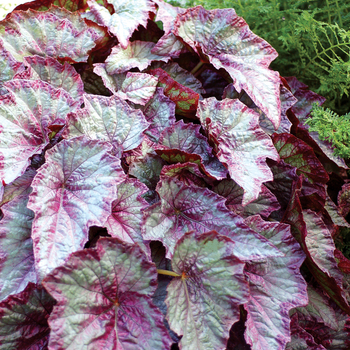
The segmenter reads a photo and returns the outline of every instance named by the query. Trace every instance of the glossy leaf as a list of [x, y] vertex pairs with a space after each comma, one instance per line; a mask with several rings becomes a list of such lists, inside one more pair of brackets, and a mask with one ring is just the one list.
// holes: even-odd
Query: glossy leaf
[[287, 111], [291, 109], [298, 101], [290, 91], [282, 85], [280, 87], [281, 113], [281, 122], [279, 127], [276, 131], [272, 123], [266, 116], [264, 113], [261, 113], [260, 118], [260, 125], [265, 132], [270, 135], [274, 133], [274, 132], [279, 133], [290, 133], [291, 131], [292, 124], [287, 115]]
[[12, 79], [16, 74], [24, 71], [25, 67], [23, 63], [16, 60], [13, 57], [1, 44], [0, 46], [0, 84]]
[[[239, 305], [245, 302], [249, 296], [248, 288], [243, 275], [244, 264], [232, 254], [234, 244], [231, 240], [212, 231], [204, 234], [196, 234], [191, 232], [183, 236], [176, 245], [172, 263], [173, 271], [179, 275], [171, 281], [167, 288], [168, 295], [165, 301], [167, 305], [167, 319], [172, 330], [182, 336], [179, 344], [181, 349], [196, 350], [225, 348], [231, 325], [239, 319]], [[224, 283], [226, 288], [221, 288]]]
[[176, 105], [176, 113], [182, 115], [186, 116], [190, 116], [194, 114], [197, 108], [199, 99], [199, 94], [195, 92], [191, 89], [179, 83], [175, 80], [166, 72], [160, 68], [156, 68], [158, 69], [149, 70], [148, 73], [153, 75], [158, 78], [158, 87], [164, 88], [164, 94], [172, 100]]
[[105, 224], [109, 234], [113, 237], [119, 238], [122, 242], [131, 243], [137, 243], [145, 252], [149, 253], [149, 248], [147, 248], [143, 241], [143, 238], [141, 234], [141, 230], [143, 215], [142, 216], [143, 211], [148, 205], [145, 199], [141, 196], [149, 190], [145, 185], [136, 179], [132, 178], [128, 178], [117, 186], [117, 193], [116, 198], [112, 203], [112, 211]]
[[197, 113], [210, 141], [216, 145], [214, 149], [220, 161], [226, 165], [233, 180], [244, 189], [243, 204], [244, 206], [258, 198], [262, 183], [273, 179], [271, 171], [266, 163], [266, 158], [278, 160], [279, 156], [270, 139], [259, 126], [259, 118], [258, 114], [251, 110], [238, 100], [234, 100], [226, 99], [218, 102], [215, 98], [210, 98], [200, 101]]
[[32, 167], [28, 167], [23, 175], [19, 177], [9, 184], [5, 186], [2, 199], [0, 202], [0, 206], [1, 206], [6, 203], [13, 200], [17, 197], [19, 197], [26, 194], [28, 190], [31, 185], [33, 179], [36, 174], [36, 170]]
[[138, 73], [128, 72], [125, 79], [122, 84], [121, 89], [115, 94], [119, 97], [137, 104], [144, 105], [148, 102], [155, 92], [158, 81], [157, 77], [144, 73]]
[[[202, 86], [202, 83], [190, 72], [185, 69], [182, 68], [178, 63], [174, 62], [171, 62], [166, 64], [160, 63], [160, 68], [167, 72], [170, 76], [170, 77], [176, 81], [180, 84], [188, 88], [189, 88], [200, 95], [200, 94], [205, 93], [205, 91]], [[153, 64], [152, 67], [154, 66]]]
[[285, 133], [281, 134], [276, 134], [272, 135], [272, 139], [281, 159], [285, 162], [297, 168], [297, 173], [298, 175], [302, 174], [309, 180], [311, 184], [315, 182], [321, 183], [325, 183], [329, 180], [329, 176], [316, 156], [312, 148], [304, 142], [293, 135]]
[[276, 130], [279, 126], [281, 117], [280, 88], [280, 81], [279, 74], [269, 69], [269, 65], [277, 56], [277, 52], [265, 41], [250, 31], [248, 25], [242, 18], [237, 16], [233, 9], [221, 9], [206, 11], [202, 6], [198, 6], [178, 15], [173, 33], [180, 38], [200, 55], [208, 58], [211, 64], [217, 69], [223, 68], [229, 73], [238, 92], [244, 89], [254, 102], [266, 115], [271, 120]]
[[306, 246], [313, 261], [321, 271], [334, 279], [340, 288], [342, 285], [342, 275], [337, 266], [334, 255], [335, 246], [333, 240], [329, 231], [322, 220], [317, 214], [310, 210], [303, 210], [303, 217], [305, 222], [307, 233], [305, 240]]
[[129, 40], [135, 30], [140, 25], [146, 27], [150, 12], [156, 13], [156, 9], [154, 3], [149, 0], [109, 0], [109, 3], [113, 6], [114, 12], [112, 15], [107, 8], [99, 4], [94, 0], [88, 0], [88, 4], [92, 13], [99, 24], [107, 27], [110, 32], [117, 37], [122, 48], [126, 49], [129, 44]]
[[156, 21], [160, 21], [163, 23], [163, 27], [165, 34], [160, 39], [152, 50], [153, 53], [167, 57], [169, 56], [173, 58], [179, 57], [180, 53], [186, 51], [184, 45], [172, 32], [178, 14], [186, 11], [183, 8], [174, 6], [162, 0], [153, 0], [158, 6]]
[[164, 178], [157, 184], [157, 191], [161, 199], [160, 203], [155, 204], [145, 211], [144, 234], [144, 239], [155, 240], [159, 240], [163, 243], [167, 250], [167, 258], [172, 258], [177, 240], [181, 238], [184, 233], [193, 230], [203, 233], [212, 230], [229, 237], [235, 242], [234, 251], [233, 253], [242, 260], [258, 260], [270, 256], [278, 256], [282, 254], [271, 244], [265, 239], [248, 228], [241, 217], [228, 210], [225, 205], [225, 200], [224, 198], [205, 188], [187, 186], [170, 178]]
[[51, 6], [51, 5], [55, 5], [61, 7], [62, 7], [70, 11], [85, 10], [87, 6], [86, 4], [86, 0], [35, 0], [22, 4], [18, 5], [15, 9], [16, 10], [20, 10], [25, 11], [29, 9], [33, 9], [37, 11], [44, 11], [48, 10]]
[[163, 88], [157, 88], [152, 98], [145, 106], [142, 110], [147, 120], [150, 124], [149, 128], [144, 133], [149, 136], [152, 141], [157, 142], [162, 131], [166, 128], [176, 123], [175, 114], [175, 103], [166, 96], [165, 97]]
[[156, 289], [157, 283], [157, 273], [155, 265], [147, 260], [144, 254], [137, 245], [125, 244], [114, 238], [103, 238], [98, 241], [96, 249], [87, 249], [73, 253], [65, 264], [54, 270], [43, 282], [44, 286], [57, 301], [49, 320], [51, 331], [49, 347], [56, 350], [81, 349], [144, 349], [165, 349], [170, 347], [170, 338], [162, 322], [163, 316], [153, 304], [150, 297]]
[[0, 23], [1, 43], [18, 61], [22, 61], [25, 56], [37, 55], [58, 58], [72, 62], [86, 62], [88, 57], [88, 52], [95, 47], [97, 41], [101, 39], [102, 32], [99, 32], [89, 27], [79, 15], [78, 13], [72, 13], [64, 9], [56, 7], [52, 7], [50, 12], [37, 12], [32, 10], [12, 12], [11, 16]]
[[141, 72], [141, 70], [146, 69], [150, 65], [152, 61], [163, 61], [167, 62], [169, 58], [165, 58], [151, 53], [151, 49], [153, 48], [155, 44], [151, 42], [135, 41], [125, 48], [120, 45], [113, 48], [111, 53], [106, 60], [106, 68], [107, 72], [111, 75], [125, 72], [132, 68], [139, 68]]
[[23, 174], [25, 170], [30, 163], [29, 158], [35, 154], [40, 153], [50, 141], [49, 136], [51, 132], [50, 127], [52, 125], [64, 126], [66, 117], [69, 112], [73, 112], [79, 105], [69, 94], [61, 89], [56, 89], [50, 85], [42, 81], [20, 80], [12, 80], [3, 85], [12, 93], [13, 101], [0, 100], [0, 133], [1, 137], [0, 152], [0, 178], [7, 184], [11, 182], [19, 176]]
[[280, 209], [280, 206], [278, 200], [266, 186], [262, 185], [261, 191], [258, 198], [256, 200], [245, 206], [242, 206], [242, 201], [244, 193], [243, 189], [232, 180], [224, 179], [217, 184], [213, 189], [213, 191], [227, 199], [225, 203], [227, 207], [243, 217], [247, 217], [258, 214], [264, 218], [268, 218], [271, 213], [276, 210]]
[[[343, 288], [339, 285], [342, 278], [340, 271], [338, 271], [331, 252], [334, 251], [334, 241], [330, 246], [326, 246], [329, 241], [329, 233], [322, 220], [317, 214], [310, 210], [302, 210], [301, 202], [299, 198], [302, 184], [302, 177], [301, 175], [293, 186], [292, 195], [282, 221], [291, 225], [291, 231], [294, 237], [301, 246], [306, 255], [306, 263], [310, 272], [322, 287], [339, 307], [346, 312], [350, 314], [350, 307], [346, 298]], [[307, 246], [306, 238], [308, 234], [312, 235], [308, 239], [309, 246]], [[313, 252], [318, 255], [313, 256], [309, 253]], [[304, 212], [307, 217], [304, 221]], [[318, 254], [325, 254], [325, 256], [321, 256]], [[316, 241], [320, 239], [320, 244]], [[308, 224], [305, 223], [308, 219]], [[309, 230], [315, 230], [315, 232]]]
[[44, 58], [39, 56], [30, 56], [24, 58], [24, 63], [29, 66], [26, 72], [21, 74], [16, 74], [15, 78], [22, 79], [20, 78], [35, 80], [41, 80], [46, 82], [57, 88], [61, 88], [68, 92], [73, 98], [77, 100], [81, 99], [84, 92], [84, 85], [80, 76], [70, 64], [66, 63], [62, 65], [55, 59], [48, 57]]
[[169, 163], [181, 163], [192, 162], [198, 164], [202, 170], [207, 175], [219, 180], [225, 178], [227, 175], [227, 170], [217, 159], [212, 153], [212, 147], [210, 147], [206, 138], [206, 137], [199, 133], [200, 126], [190, 123], [184, 124], [182, 120], [169, 127], [163, 130], [158, 141], [158, 145], [155, 147], [156, 153]]
[[0, 303], [0, 350], [18, 349], [35, 350], [44, 350], [48, 348], [50, 329], [48, 323], [48, 318], [55, 303], [54, 299], [50, 296], [42, 286], [37, 285], [30, 283], [25, 290], [18, 294], [11, 296], [6, 300]]
[[307, 288], [309, 302], [306, 306], [296, 308], [298, 314], [302, 314], [305, 318], [311, 321], [315, 320], [318, 322], [323, 323], [328, 327], [336, 330], [339, 326], [338, 322], [334, 308], [330, 304], [330, 300], [320, 289], [316, 289], [309, 284]]
[[116, 155], [123, 151], [127, 151], [137, 147], [142, 142], [143, 136], [143, 132], [149, 125], [141, 111], [132, 108], [123, 100], [116, 96], [106, 97], [102, 96], [84, 95], [85, 110], [78, 114], [72, 114], [69, 118], [66, 136], [70, 138], [78, 136], [85, 135], [92, 140], [102, 140], [107, 142], [113, 146]]
[[31, 230], [34, 213], [26, 207], [31, 189], [27, 187], [27, 190], [19, 196], [1, 207], [2, 212], [4, 216], [0, 222], [0, 300], [6, 299], [9, 295], [18, 293], [23, 291], [29, 282], [37, 283], [37, 278], [34, 266], [33, 243], [31, 237]]
[[41, 278], [65, 261], [69, 254], [83, 248], [88, 238], [88, 230], [90, 225], [103, 226], [105, 222], [111, 213], [111, 204], [116, 194], [116, 185], [124, 180], [125, 176], [118, 159], [108, 154], [111, 149], [101, 142], [89, 140], [81, 137], [61, 142], [46, 153], [46, 162], [39, 170], [32, 184], [33, 189], [27, 206], [36, 213], [33, 223], [32, 232], [36, 267]]
[[[107, 71], [106, 67], [106, 63], [95, 63], [93, 71], [94, 73], [102, 78], [103, 86], [104, 88], [108, 88], [113, 94], [120, 90], [125, 79], [127, 74], [127, 72], [122, 73], [110, 74]], [[99, 94], [101, 93], [96, 93]]]
[[298, 101], [291, 109], [292, 116], [294, 116], [298, 122], [298, 137], [302, 135], [305, 136], [304, 141], [310, 144], [310, 140], [313, 144], [313, 148], [318, 151], [323, 153], [327, 157], [341, 167], [347, 167], [343, 159], [334, 155], [332, 144], [326, 140], [322, 141], [319, 137], [319, 135], [316, 131], [309, 132], [309, 126], [305, 123], [310, 116], [313, 102], [321, 105], [325, 102], [325, 98], [310, 90], [307, 85], [297, 80], [297, 77], [285, 77], [286, 80], [291, 88], [292, 92]]
[[259, 215], [255, 215], [245, 220], [248, 226], [265, 237], [279, 249], [285, 255], [282, 257], [271, 257], [267, 262], [249, 263], [246, 268], [245, 272], [250, 288], [250, 297], [249, 302], [244, 306], [248, 312], [246, 325], [245, 338], [252, 348], [252, 350], [262, 350], [266, 349], [277, 350], [284, 350], [286, 343], [290, 340], [289, 317], [289, 311], [294, 307], [307, 305], [308, 301], [306, 287], [306, 283], [299, 271], [301, 265], [305, 259], [305, 255], [296, 240], [292, 237], [289, 225], [282, 224], [263, 221]]
[[165, 178], [170, 177], [179, 181], [184, 184], [188, 186], [196, 186], [200, 187], [205, 188], [209, 185], [212, 185], [216, 180], [204, 174], [201, 170], [197, 163], [186, 162], [184, 163], [179, 163], [168, 165], [163, 166], [160, 176], [161, 178]]

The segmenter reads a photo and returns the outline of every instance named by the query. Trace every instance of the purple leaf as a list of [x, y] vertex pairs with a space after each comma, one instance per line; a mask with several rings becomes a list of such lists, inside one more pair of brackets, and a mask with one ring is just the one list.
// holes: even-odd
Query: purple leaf
[[302, 315], [311, 322], [315, 320], [320, 323], [324, 323], [328, 327], [336, 330], [339, 326], [338, 322], [334, 308], [330, 304], [330, 300], [326, 296], [322, 290], [316, 289], [310, 285], [308, 285], [307, 288], [309, 302], [307, 306], [297, 308], [297, 313]]
[[213, 191], [222, 196], [226, 198], [226, 206], [237, 214], [243, 217], [246, 217], [257, 214], [261, 215], [264, 218], [268, 218], [270, 213], [281, 208], [276, 197], [262, 184], [261, 192], [256, 200], [245, 206], [242, 206], [242, 200], [244, 193], [243, 189], [232, 180], [224, 179], [217, 184], [213, 187]]
[[199, 165], [202, 171], [207, 175], [219, 180], [227, 177], [227, 170], [212, 153], [212, 147], [209, 146], [207, 138], [200, 133], [200, 125], [196, 125], [191, 123], [183, 124], [185, 123], [181, 120], [173, 125], [163, 130], [158, 141], [158, 145], [155, 147], [156, 153], [169, 163], [180, 163], [193, 162]]
[[36, 273], [34, 266], [33, 243], [31, 237], [31, 230], [34, 213], [27, 208], [28, 196], [32, 189], [28, 188], [26, 191], [1, 207], [2, 212], [4, 216], [1, 221], [0, 232], [0, 300], [6, 299], [9, 295], [18, 293], [24, 290], [29, 282], [37, 283]]
[[176, 105], [176, 113], [190, 118], [195, 114], [198, 104], [199, 98], [199, 94], [187, 87], [179, 83], [170, 76], [167, 72], [160, 68], [155, 68], [147, 72], [157, 77], [158, 77], [158, 87], [164, 88], [164, 94], [172, 100]]
[[154, 0], [158, 7], [158, 9], [156, 17], [156, 21], [162, 21], [163, 23], [163, 30], [167, 33], [173, 29], [176, 18], [179, 13], [183, 13], [186, 10], [180, 7], [173, 6], [170, 4], [162, 0]]
[[81, 17], [78, 12], [73, 13], [58, 7], [52, 7], [49, 12], [39, 12], [31, 10], [25, 11], [15, 11], [0, 24], [0, 30], [4, 31], [2, 36], [0, 42], [13, 56], [17, 60], [22, 61], [23, 57], [32, 55], [47, 56], [58, 58], [72, 62], [86, 62], [88, 57], [88, 52], [95, 46], [97, 41], [101, 39], [102, 32], [89, 27]]
[[74, 99], [81, 100], [84, 92], [84, 85], [80, 76], [71, 65], [66, 62], [62, 66], [56, 59], [49, 57], [31, 56], [24, 58], [24, 62], [29, 65], [28, 69], [23, 73], [17, 73], [14, 78], [21, 79], [41, 80], [46, 82], [57, 88], [61, 88], [68, 92]]
[[202, 6], [196, 6], [177, 16], [173, 33], [180, 38], [202, 57], [203, 62], [207, 57], [216, 69], [223, 68], [229, 73], [238, 92], [244, 89], [254, 102], [266, 115], [271, 120], [276, 130], [279, 126], [281, 117], [280, 86], [280, 78], [278, 72], [273, 71], [268, 68], [270, 64], [277, 56], [277, 52], [265, 41], [250, 31], [248, 25], [242, 18], [237, 16], [233, 9], [218, 9], [207, 12]]
[[248, 263], [245, 272], [250, 288], [250, 301], [244, 306], [248, 312], [245, 335], [246, 341], [252, 346], [252, 350], [263, 350], [267, 349], [276, 350], [284, 350], [286, 343], [290, 340], [289, 317], [289, 311], [294, 307], [307, 305], [308, 301], [306, 287], [306, 283], [299, 271], [300, 267], [304, 260], [305, 256], [296, 240], [291, 236], [289, 225], [262, 221], [260, 216], [256, 215], [245, 219], [248, 226], [265, 237], [279, 249], [285, 255], [282, 257], [271, 257], [265, 262]]
[[117, 186], [117, 194], [116, 198], [112, 203], [112, 212], [105, 224], [108, 230], [108, 233], [113, 237], [119, 238], [122, 242], [131, 243], [138, 243], [142, 249], [150, 255], [149, 248], [147, 248], [143, 241], [143, 238], [141, 234], [141, 228], [143, 216], [142, 214], [144, 209], [149, 205], [141, 196], [148, 191], [148, 187], [136, 179], [128, 178], [123, 182]]
[[47, 350], [50, 332], [47, 320], [55, 302], [51, 296], [46, 291], [43, 287], [30, 283], [24, 291], [16, 295], [11, 296], [6, 300], [0, 303], [0, 349], [5, 350], [13, 349], [40, 350]]
[[13, 79], [14, 76], [18, 73], [25, 71], [25, 65], [22, 63], [15, 60], [11, 54], [0, 44], [0, 84], [4, 83], [6, 81]]
[[109, 0], [109, 3], [113, 6], [114, 12], [112, 15], [107, 8], [99, 4], [94, 0], [88, 0], [87, 2], [94, 17], [100, 25], [106, 26], [111, 33], [117, 37], [121, 47], [125, 49], [128, 47], [130, 38], [139, 25], [147, 26], [147, 21], [150, 16], [150, 12], [156, 13], [156, 9], [154, 3], [149, 0]]
[[282, 160], [287, 163], [297, 168], [297, 173], [298, 175], [302, 174], [309, 180], [312, 185], [314, 182], [323, 183], [327, 183], [329, 180], [329, 176], [316, 156], [312, 148], [304, 142], [291, 134], [284, 133], [282, 134], [276, 134], [272, 135], [273, 142]]
[[156, 21], [162, 21], [165, 34], [160, 39], [152, 50], [153, 53], [164, 56], [168, 57], [169, 56], [173, 58], [179, 57], [180, 53], [186, 51], [184, 44], [177, 38], [175, 36], [172, 32], [178, 14], [185, 12], [185, 9], [178, 7], [173, 6], [167, 3], [162, 0], [153, 0], [158, 6]]
[[135, 176], [137, 178], [143, 183], [147, 185], [151, 190], [155, 190], [157, 184], [159, 180], [159, 176], [161, 172], [162, 168], [166, 163], [161, 157], [156, 154], [154, 150], [155, 144], [146, 136], [141, 144], [135, 149], [131, 151], [127, 152], [126, 161], [129, 166], [129, 175]]
[[147, 120], [150, 124], [149, 128], [144, 133], [149, 136], [151, 140], [158, 143], [159, 136], [164, 129], [176, 123], [175, 114], [175, 103], [166, 96], [165, 97], [163, 88], [157, 88], [152, 98], [145, 106], [142, 110]]
[[135, 148], [141, 143], [144, 136], [143, 131], [148, 128], [149, 124], [140, 110], [136, 110], [132, 108], [123, 100], [116, 96], [107, 97], [103, 96], [95, 96], [85, 94], [84, 99], [85, 109], [80, 112], [69, 116], [68, 127], [65, 136], [70, 138], [77, 136], [86, 135], [89, 139], [106, 141], [113, 146], [116, 155], [123, 151], [127, 151]]
[[155, 43], [151, 42], [146, 42], [136, 40], [138, 41], [131, 42], [128, 46], [124, 48], [120, 45], [113, 47], [111, 54], [108, 57], [105, 64], [106, 70], [109, 75], [117, 74], [129, 71], [132, 68], [139, 68], [140, 71], [145, 69], [154, 61], [162, 61], [166, 62], [170, 59], [151, 53], [151, 49], [154, 47]]
[[24, 195], [27, 193], [28, 189], [31, 185], [33, 179], [36, 174], [36, 170], [32, 167], [28, 167], [23, 175], [19, 177], [9, 184], [5, 186], [3, 196], [1, 201], [0, 202], [0, 206], [10, 201], [11, 201], [17, 197]]
[[127, 72], [126, 78], [123, 82], [120, 90], [115, 94], [123, 99], [128, 100], [132, 102], [137, 104], [144, 105], [148, 102], [155, 92], [158, 81], [157, 77], [144, 73], [139, 73]]
[[187, 50], [184, 44], [171, 32], [169, 32], [161, 37], [157, 43], [152, 49], [152, 53], [157, 55], [166, 57], [167, 58], [177, 58], [179, 57], [181, 53], [183, 53], [187, 52]]
[[296, 350], [294, 349], [302, 350], [328, 350], [320, 344], [315, 343], [315, 341], [311, 334], [304, 330], [298, 323], [298, 315], [294, 314], [291, 318], [291, 340], [286, 346], [286, 350]]
[[168, 165], [163, 166], [160, 176], [162, 178], [168, 178], [170, 177], [179, 181], [189, 186], [196, 186], [205, 188], [212, 185], [215, 181], [215, 180], [207, 176], [201, 171], [199, 166], [195, 163], [185, 162], [187, 163], [179, 163]]
[[337, 200], [341, 215], [344, 217], [346, 217], [350, 211], [350, 183], [345, 183], [342, 187], [338, 194]]
[[164, 178], [157, 184], [157, 191], [161, 199], [160, 203], [157, 203], [145, 210], [144, 234], [144, 238], [150, 240], [159, 240], [163, 243], [167, 250], [167, 258], [171, 258], [174, 252], [174, 248], [177, 241], [185, 233], [192, 230], [202, 233], [213, 230], [230, 238], [235, 242], [234, 251], [233, 253], [242, 260], [251, 260], [262, 259], [269, 256], [280, 256], [281, 254], [276, 248], [265, 239], [248, 228], [241, 217], [228, 210], [225, 205], [225, 198], [224, 198], [205, 188], [187, 186], [170, 178]]
[[308, 86], [299, 81], [294, 77], [285, 77], [285, 78], [292, 90], [292, 92], [298, 101], [291, 109], [291, 113], [298, 122], [298, 137], [303, 137], [304, 141], [311, 145], [317, 153], [322, 153], [340, 167], [348, 168], [343, 159], [334, 155], [334, 149], [329, 141], [325, 140], [324, 141], [320, 140], [318, 132], [315, 131], [309, 132], [309, 126], [305, 122], [311, 117], [310, 114], [313, 102], [321, 105], [325, 102], [325, 98], [308, 89]]
[[176, 245], [172, 263], [173, 271], [180, 276], [175, 277], [167, 287], [168, 295], [165, 301], [167, 305], [167, 319], [172, 330], [182, 336], [179, 344], [180, 348], [192, 350], [221, 349], [225, 348], [229, 335], [229, 331], [233, 323], [239, 320], [239, 305], [247, 301], [249, 293], [243, 274], [244, 264], [232, 254], [234, 243], [228, 238], [211, 231], [203, 234], [198, 234], [190, 232], [182, 237]]
[[[310, 210], [302, 210], [301, 202], [299, 198], [302, 184], [302, 175], [293, 186], [292, 195], [286, 211], [281, 222], [291, 225], [291, 231], [294, 237], [301, 246], [306, 255], [306, 263], [309, 270], [317, 281], [339, 307], [346, 312], [350, 314], [350, 307], [346, 299], [344, 291], [340, 284], [342, 277], [340, 272], [334, 262], [334, 256], [332, 256], [334, 249], [334, 243], [322, 220], [317, 214]], [[308, 242], [306, 237], [309, 235]], [[305, 213], [306, 219], [303, 218]], [[317, 243], [320, 239], [320, 244]], [[313, 252], [315, 256], [311, 255]]]
[[51, 133], [50, 126], [53, 125], [64, 126], [66, 115], [74, 110], [78, 107], [79, 103], [72, 98], [68, 93], [61, 89], [56, 89], [50, 85], [42, 81], [20, 80], [12, 80], [4, 84], [6, 89], [10, 90], [14, 100], [12, 101], [0, 101], [0, 133], [1, 137], [0, 154], [0, 178], [7, 184], [23, 174], [25, 170], [30, 163], [29, 158], [36, 154], [41, 152], [50, 141], [49, 134]]
[[287, 116], [287, 112], [290, 108], [296, 104], [298, 100], [294, 96], [287, 88], [280, 84], [280, 89], [281, 111], [281, 122], [279, 128], [276, 130], [271, 122], [263, 112], [260, 116], [260, 125], [265, 132], [270, 135], [274, 133], [274, 132], [279, 133], [290, 133], [292, 124]]
[[207, 134], [209, 139], [215, 146], [215, 151], [219, 160], [227, 166], [232, 179], [244, 189], [243, 206], [257, 199], [263, 182], [269, 181], [273, 179], [271, 170], [266, 163], [266, 157], [276, 160], [280, 159], [278, 154], [272, 143], [270, 137], [263, 132], [259, 125], [259, 115], [247, 107], [240, 101], [227, 99], [218, 102], [215, 98], [210, 98], [199, 102], [197, 114]]
[[[125, 79], [127, 74], [127, 72], [114, 74], [108, 74], [106, 68], [106, 63], [95, 63], [94, 66], [93, 72], [97, 75], [101, 77], [104, 85], [104, 88], [108, 88], [110, 92], [114, 94], [119, 90], [120, 90]], [[102, 93], [95, 93], [99, 95]]]
[[[205, 93], [205, 91], [202, 86], [202, 83], [190, 72], [183, 68], [179, 66], [179, 64], [175, 62], [171, 62], [166, 64], [160, 62], [159, 65], [158, 63], [159, 67], [160, 68], [167, 72], [170, 76], [170, 77], [180, 84], [184, 86], [189, 88], [195, 92], [199, 94]], [[153, 64], [152, 67], [157, 66], [156, 64]]]
[[327, 326], [323, 321], [319, 322], [317, 319], [306, 316], [301, 312], [299, 307], [293, 316], [294, 330], [294, 335], [301, 337], [307, 333], [319, 347], [319, 349], [336, 350], [345, 350], [349, 349], [350, 343], [349, 339], [350, 333], [350, 317], [331, 302], [330, 305], [334, 314], [335, 314], [336, 322], [332, 327]]
[[340, 288], [342, 287], [342, 275], [338, 268], [334, 255], [335, 247], [331, 234], [322, 220], [316, 213], [308, 209], [309, 210], [303, 210], [303, 218], [306, 226], [307, 234], [305, 238], [306, 247], [313, 261], [322, 272], [334, 279]]
[[49, 347], [58, 350], [76, 349], [114, 349], [169, 349], [171, 344], [170, 338], [163, 324], [163, 316], [150, 299], [157, 286], [157, 273], [155, 265], [147, 260], [144, 254], [137, 245], [122, 243], [116, 238], [103, 238], [98, 241], [96, 249], [87, 249], [73, 253], [65, 264], [59, 267], [46, 277], [43, 283], [49, 292], [57, 301], [49, 320], [51, 331]]
[[116, 194], [116, 185], [124, 180], [125, 176], [118, 159], [108, 154], [110, 150], [105, 143], [88, 140], [82, 137], [69, 140], [64, 140], [46, 153], [46, 162], [39, 170], [32, 183], [33, 190], [28, 205], [35, 213], [32, 230], [36, 268], [41, 278], [53, 269], [63, 263], [69, 254], [83, 248], [88, 236], [89, 226], [103, 226], [111, 212], [111, 204]]

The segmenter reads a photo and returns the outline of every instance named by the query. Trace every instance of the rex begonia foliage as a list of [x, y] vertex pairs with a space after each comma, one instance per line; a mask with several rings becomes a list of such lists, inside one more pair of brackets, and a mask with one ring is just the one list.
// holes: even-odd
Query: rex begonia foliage
[[332, 155], [332, 149], [308, 131], [306, 122], [314, 100], [322, 103], [324, 99], [294, 77], [284, 78], [268, 67], [277, 56], [276, 50], [250, 30], [246, 22], [231, 9], [206, 11], [202, 6], [184, 9], [156, 0], [37, 0], [19, 6], [0, 23], [0, 349], [61, 350], [97, 349], [116, 350], [180, 349], [185, 350], [249, 349], [253, 350], [348, 349], [350, 322], [350, 263], [341, 247], [343, 233], [348, 229], [349, 191], [345, 161]]

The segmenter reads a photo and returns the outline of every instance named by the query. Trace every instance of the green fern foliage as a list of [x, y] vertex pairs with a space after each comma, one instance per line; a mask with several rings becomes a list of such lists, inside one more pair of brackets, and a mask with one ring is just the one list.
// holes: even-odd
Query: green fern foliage
[[326, 106], [340, 114], [350, 112], [350, 0], [336, 0], [204, 0], [184, 0], [176, 1], [172, 0], [173, 4], [187, 7], [191, 6], [200, 5], [208, 9], [221, 8], [234, 8], [239, 16], [243, 17], [255, 33], [269, 42], [279, 52], [279, 57], [272, 63], [271, 68], [279, 71], [282, 76], [295, 76], [311, 89], [327, 98]]
[[346, 159], [350, 159], [350, 113], [340, 116], [336, 113], [328, 108], [324, 108], [315, 103], [313, 106], [311, 113], [311, 117], [306, 122], [310, 127], [309, 131], [317, 131], [321, 140], [327, 140], [333, 145], [334, 149], [334, 154]]
[[310, 89], [326, 97], [327, 101], [326, 106], [341, 113], [350, 111], [350, 105], [348, 101], [350, 89], [350, 30], [346, 31], [337, 24], [331, 24], [321, 21], [315, 19], [317, 12], [310, 13], [304, 10], [292, 25], [289, 32], [284, 30], [282, 34], [278, 39], [282, 41], [285, 52], [290, 52], [292, 48], [298, 55], [295, 61], [291, 61], [282, 56], [279, 65], [288, 66], [290, 71], [288, 75], [296, 75], [298, 79], [309, 85]]

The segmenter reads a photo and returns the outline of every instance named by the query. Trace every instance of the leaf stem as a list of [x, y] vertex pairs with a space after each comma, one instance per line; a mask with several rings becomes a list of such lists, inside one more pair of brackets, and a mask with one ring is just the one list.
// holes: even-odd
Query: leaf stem
[[195, 75], [196, 72], [203, 66], [204, 62], [200, 60], [198, 64], [191, 70], [191, 74]]
[[160, 274], [176, 277], [180, 277], [182, 276], [172, 271], [160, 269], [157, 269], [158, 274]]

